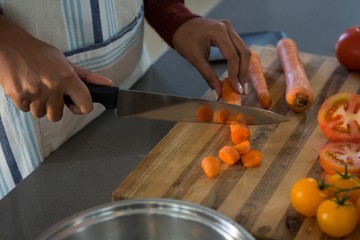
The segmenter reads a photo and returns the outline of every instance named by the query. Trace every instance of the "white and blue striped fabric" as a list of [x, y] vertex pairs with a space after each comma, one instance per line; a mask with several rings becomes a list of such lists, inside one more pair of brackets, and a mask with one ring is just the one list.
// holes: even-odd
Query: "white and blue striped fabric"
[[[150, 59], [143, 44], [144, 8], [142, 0], [54, 0], [50, 1], [36, 0], [27, 1], [19, 0], [0, 0], [0, 5], [4, 15], [37, 38], [54, 46], [61, 50], [69, 61], [80, 67], [96, 72], [113, 80], [114, 84], [122, 88], [130, 88], [150, 66]], [[74, 115], [65, 107], [63, 120], [53, 123], [44, 118], [38, 119], [32, 117], [30, 113], [20, 112], [5, 95], [1, 87], [0, 88], [0, 199], [3, 197], [35, 169], [39, 166], [50, 153], [54, 151], [69, 138], [104, 111], [102, 105], [95, 105], [94, 112], [82, 116]]]

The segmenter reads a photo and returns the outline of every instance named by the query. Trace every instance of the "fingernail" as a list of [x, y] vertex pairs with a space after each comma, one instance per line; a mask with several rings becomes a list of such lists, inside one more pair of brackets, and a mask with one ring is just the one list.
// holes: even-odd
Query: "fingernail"
[[244, 94], [248, 94], [249, 90], [248, 82], [245, 82], [244, 87]]
[[244, 94], [244, 91], [240, 83], [238, 83], [237, 86], [238, 86], [238, 90], [240, 94]]
[[212, 89], [212, 92], [215, 100], [218, 101], [219, 99], [218, 95], [215, 89]]

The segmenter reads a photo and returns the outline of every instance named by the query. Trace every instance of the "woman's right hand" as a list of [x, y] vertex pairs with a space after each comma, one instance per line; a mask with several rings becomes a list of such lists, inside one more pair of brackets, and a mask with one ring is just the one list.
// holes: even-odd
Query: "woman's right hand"
[[84, 82], [102, 85], [112, 86], [112, 81], [106, 78], [86, 70], [77, 67], [68, 62], [63, 53], [56, 48], [35, 38], [3, 16], [0, 15], [0, 83], [5, 93], [12, 101], [16, 107], [25, 112], [30, 111], [33, 116], [39, 118], [46, 116], [51, 121], [59, 121], [63, 115], [64, 102], [63, 97], [68, 94], [75, 105], [68, 106], [73, 113], [78, 114], [83, 114], [92, 111], [93, 105], [90, 94]]

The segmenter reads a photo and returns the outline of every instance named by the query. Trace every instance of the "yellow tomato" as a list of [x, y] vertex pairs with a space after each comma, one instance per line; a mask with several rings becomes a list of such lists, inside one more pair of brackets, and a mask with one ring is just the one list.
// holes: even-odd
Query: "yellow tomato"
[[351, 233], [356, 227], [358, 223], [358, 216], [357, 211], [354, 205], [350, 201], [346, 201], [343, 203], [335, 199], [331, 199], [323, 201], [318, 208], [316, 218], [317, 216], [317, 222], [321, 230], [325, 233], [332, 237], [343, 237]]
[[316, 215], [317, 209], [318, 207], [327, 197], [324, 191], [323, 191], [318, 187], [318, 183], [316, 179], [312, 178], [302, 178], [295, 183], [292, 188], [290, 193], [291, 203], [294, 209], [299, 213], [309, 217]]
[[[340, 190], [348, 189], [356, 187], [360, 187], [360, 182], [358, 178], [354, 175], [350, 174], [341, 175], [343, 174], [336, 174], [332, 175], [327, 178], [327, 182], [330, 186], [331, 184], [330, 191], [333, 196], [335, 195], [333, 194]], [[351, 202], [355, 204], [356, 200], [360, 197], [360, 189], [353, 189], [355, 190], [339, 192], [337, 197], [343, 198], [341, 197], [347, 196]]]

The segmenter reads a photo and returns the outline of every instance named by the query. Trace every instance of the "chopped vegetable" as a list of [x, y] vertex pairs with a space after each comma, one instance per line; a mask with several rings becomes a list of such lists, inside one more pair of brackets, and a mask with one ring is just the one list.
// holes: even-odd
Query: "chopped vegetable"
[[204, 172], [208, 177], [213, 178], [219, 175], [220, 171], [221, 162], [217, 157], [213, 156], [208, 156], [204, 158], [203, 158], [201, 162], [201, 166]]
[[241, 105], [242, 101], [241, 96], [241, 94], [237, 93], [233, 88], [230, 83], [230, 81], [228, 77], [227, 77], [223, 79], [222, 84], [222, 94], [221, 96], [224, 102], [226, 103], [238, 105]]
[[241, 160], [244, 166], [248, 168], [253, 168], [257, 167], [261, 164], [262, 158], [262, 154], [260, 151], [252, 149], [248, 153], [241, 155]]
[[217, 109], [216, 111], [215, 109], [213, 116], [214, 122], [219, 123], [226, 123], [227, 121], [227, 119], [230, 114], [230, 112], [228, 110], [224, 109]]
[[240, 160], [240, 156], [237, 150], [234, 146], [224, 146], [218, 151], [218, 155], [221, 160], [226, 163], [230, 165], [234, 165], [236, 162]]
[[247, 125], [239, 123], [240, 124], [234, 124], [230, 125], [231, 139], [232, 141], [235, 145], [240, 143], [244, 141], [250, 140], [250, 131]]
[[250, 141], [248, 140], [244, 140], [246, 141], [241, 142], [238, 144], [234, 146], [237, 150], [240, 156], [241, 155], [242, 155], [249, 152], [251, 149]]
[[208, 121], [212, 120], [213, 115], [213, 111], [209, 106], [205, 105], [204, 105], [200, 107], [199, 107], [196, 113], [197, 119], [201, 121]]

